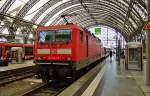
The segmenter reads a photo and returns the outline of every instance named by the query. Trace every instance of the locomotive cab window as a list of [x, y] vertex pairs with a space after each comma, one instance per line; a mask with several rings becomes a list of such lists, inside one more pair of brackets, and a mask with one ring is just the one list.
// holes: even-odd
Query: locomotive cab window
[[44, 43], [59, 42], [69, 42], [71, 39], [71, 31], [68, 29], [62, 29], [58, 30], [44, 30], [39, 32], [38, 35], [38, 42], [40, 43]]
[[80, 31], [80, 40], [82, 44], [83, 41], [83, 31]]
[[54, 38], [55, 34], [55, 31], [53, 30], [42, 30], [44, 31], [40, 31], [38, 34], [38, 41], [39, 43], [43, 43], [54, 42], [55, 40], [55, 36]]
[[56, 34], [55, 38], [56, 42], [67, 42], [71, 40], [71, 31], [68, 29], [59, 29], [61, 30], [56, 30]]

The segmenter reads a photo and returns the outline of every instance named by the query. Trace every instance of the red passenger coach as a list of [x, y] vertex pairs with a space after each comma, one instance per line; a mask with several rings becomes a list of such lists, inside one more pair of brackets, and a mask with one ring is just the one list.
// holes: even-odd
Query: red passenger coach
[[54, 79], [70, 77], [74, 78], [76, 74], [76, 72], [86, 67], [91, 64], [95, 61], [103, 57], [104, 55], [103, 48], [101, 48], [101, 40], [97, 38], [89, 32], [87, 32], [82, 29], [76, 25], [74, 24], [68, 24], [66, 25], [46, 26], [40, 27], [38, 28], [36, 34], [35, 53], [35, 62], [38, 67], [38, 71], [41, 75], [43, 80], [47, 82], [49, 80], [54, 80]]
[[17, 50], [17, 48], [21, 48], [23, 51], [21, 55], [20, 54], [21, 57], [19, 58], [26, 59], [33, 59], [34, 54], [33, 56], [34, 45], [32, 44], [23, 44], [11, 43], [3, 42], [1, 43], [0, 44], [0, 65], [7, 66], [9, 61], [15, 59], [17, 59], [17, 53], [19, 53], [15, 50], [15, 52], [10, 49], [12, 49], [16, 48]]

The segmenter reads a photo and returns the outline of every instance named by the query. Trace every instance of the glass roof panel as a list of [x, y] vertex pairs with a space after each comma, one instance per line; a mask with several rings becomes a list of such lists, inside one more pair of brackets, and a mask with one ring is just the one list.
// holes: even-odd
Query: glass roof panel
[[49, 1], [50, 0], [41, 0], [37, 3], [29, 10], [24, 18], [24, 19], [29, 21], [34, 17], [32, 16], [36, 16], [35, 15], [38, 11], [38, 9], [39, 11], [41, 7], [42, 9], [42, 7], [45, 3]]
[[133, 22], [140, 23], [141, 23], [140, 20], [139, 16], [138, 18], [136, 14], [135, 16], [132, 12], [131, 14], [135, 21]]
[[136, 5], [132, 6], [134, 7], [143, 19], [144, 20], [143, 16], [144, 17], [145, 17], [145, 13], [141, 10], [143, 9], [141, 9]]
[[[122, 2], [119, 4], [122, 4], [126, 6], [130, 6], [123, 0], [117, 0], [118, 2], [116, 3]], [[112, 0], [114, 1], [116, 0]]]
[[[110, 17], [114, 17], [113, 19], [117, 18], [115, 19], [118, 21], [112, 20], [111, 24], [109, 25], [113, 24], [112, 27], [114, 27], [116, 22], [118, 22], [118, 24], [116, 25], [120, 30], [122, 27], [124, 30], [125, 35], [128, 31], [132, 33], [126, 35], [128, 35], [132, 34], [133, 31], [135, 31], [134, 28], [136, 29], [141, 25], [142, 21], [143, 18], [143, 20], [146, 18], [147, 12], [145, 8], [144, 2], [148, 3], [145, 1], [147, 0], [138, 1], [140, 0], [135, 1], [135, 5], [134, 3], [132, 10], [131, 11], [132, 20], [131, 17], [130, 17], [128, 21], [132, 24], [125, 24], [126, 28], [123, 28], [124, 26], [125, 25], [120, 25], [124, 23], [124, 19], [121, 20], [120, 16], [121, 18], [125, 17], [127, 13], [129, 5], [131, 1], [132, 0], [96, 0], [92, 1], [88, 0], [83, 0], [83, 6], [87, 7], [90, 15], [93, 15], [94, 19], [100, 22], [104, 22], [104, 24], [110, 23], [108, 22], [107, 22]], [[16, 16], [23, 7], [30, 1], [32, 2], [34, 0], [14, 0], [14, 2], [10, 7], [10, 9], [8, 5], [4, 6], [9, 8], [7, 12], [9, 14], [13, 16]], [[23, 18], [26, 20], [30, 21], [35, 15], [42, 7], [46, 2], [51, 1], [49, 0], [38, 0], [40, 1], [33, 6], [33, 7], [29, 5], [31, 8], [26, 14], [27, 15]], [[41, 22], [45, 16], [51, 12], [56, 8], [62, 4], [73, 0], [59, 0], [57, 1], [53, 0], [56, 4], [49, 6], [49, 8], [38, 18], [36, 22], [37, 24]], [[65, 11], [73, 7], [78, 7], [78, 4], [71, 4], [73, 5], [68, 7], [66, 6], [59, 11], [55, 10], [56, 14], [49, 19], [49, 21], [47, 21], [46, 25], [50, 25], [54, 20], [55, 22], [53, 23], [57, 23], [61, 22], [62, 19], [55, 19], [58, 18]], [[84, 20], [85, 15], [80, 15], [80, 20], [77, 19], [79, 18], [69, 18], [69, 20], [74, 21], [78, 21], [80, 24], [85, 25], [92, 24], [91, 19], [92, 18], [87, 19], [90, 21], [84, 22], [79, 22], [83, 20]], [[0, 8], [4, 5], [7, 0], [1, 0], [0, 1]], [[7, 28], [4, 28], [3, 32], [0, 33], [4, 34], [9, 34], [9, 32]], [[69, 14], [76, 12], [75, 9], [71, 9], [72, 12], [68, 11]], [[16, 32], [16, 34], [20, 34], [19, 28]], [[102, 10], [104, 14], [103, 15], [105, 16], [100, 15], [99, 15], [101, 12]], [[109, 10], [110, 12], [110, 14], [106, 14], [107, 10]], [[85, 9], [81, 7], [78, 9], [82, 9], [85, 11], [86, 7]], [[93, 1], [97, 1], [98, 4], [97, 4]], [[113, 15], [111, 12], [111, 11], [114, 11]], [[102, 16], [102, 18], [98, 19], [98, 17], [100, 17]], [[6, 19], [11, 22], [12, 20]], [[88, 16], [86, 12], [84, 14]], [[79, 1], [80, 6], [81, 6], [80, 1], [80, 0]], [[25, 11], [27, 10], [23, 10], [23, 12]], [[12, 1], [10, 0], [8, 0], [8, 1]], [[105, 21], [106, 19], [106, 23]], [[107, 6], [107, 9], [106, 8]], [[118, 14], [120, 15], [117, 15]]]
[[5, 28], [2, 33], [3, 34], [9, 34], [9, 32], [7, 28]]
[[29, 34], [29, 38], [33, 38], [33, 34]]
[[134, 28], [137, 28], [138, 27], [134, 21], [130, 18], [129, 19], [129, 20], [132, 24]]
[[21, 28], [18, 28], [16, 32], [17, 35], [21, 33]]
[[[116, 47], [116, 38], [117, 34], [115, 30], [109, 27], [103, 26], [99, 25], [101, 26], [94, 26], [90, 28], [89, 27], [90, 32], [94, 34], [95, 36], [101, 39], [103, 46], [108, 48], [112, 48]], [[101, 28], [101, 33], [99, 34], [95, 34], [95, 28]], [[122, 38], [122, 35], [120, 34], [118, 34], [118, 38]]]
[[0, 37], [0, 42], [6, 42], [8, 40], [4, 37]]
[[12, 15], [15, 16], [16, 16], [23, 7], [29, 0], [16, 0], [11, 6], [7, 12], [7, 13]]
[[78, 6], [81, 4], [76, 4], [74, 5], [73, 5], [63, 9], [55, 14], [45, 25], [47, 25], [47, 26], [51, 24], [62, 12], [73, 7]]
[[[115, 7], [112, 9], [108, 8], [104, 7], [106, 6], [101, 6], [101, 8], [93, 8], [92, 5], [87, 5], [91, 7], [89, 8], [91, 11], [98, 12], [100, 10], [104, 10], [102, 12], [106, 11], [109, 12], [106, 10], [110, 10], [108, 11], [112, 10], [112, 12], [114, 8], [114, 10], [116, 13], [114, 14], [118, 14], [119, 12], [120, 15], [120, 13], [125, 16], [127, 15], [123, 12], [123, 11], [118, 9], [118, 8]], [[118, 13], [117, 13], [117, 12], [118, 12]]]
[[71, 0], [64, 0], [62, 1], [61, 1], [57, 3], [52, 6], [47, 10], [37, 19], [36, 24], [39, 24], [46, 15], [54, 9], [60, 5], [69, 1]]
[[2, 5], [8, 0], [0, 0], [0, 7], [1, 9]]

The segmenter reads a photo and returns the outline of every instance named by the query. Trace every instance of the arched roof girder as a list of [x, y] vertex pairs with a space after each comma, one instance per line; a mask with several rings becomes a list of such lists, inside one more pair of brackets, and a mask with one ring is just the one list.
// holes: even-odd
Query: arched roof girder
[[[118, 19], [118, 18], [123, 22], [121, 22], [123, 26], [124, 22], [124, 19], [121, 18], [124, 17], [120, 14], [119, 14], [115, 11], [112, 12], [111, 7], [110, 9], [109, 7], [107, 11], [110, 13], [104, 15], [109, 16], [110, 16], [114, 18], [114, 19]], [[135, 29], [131, 22], [129, 22], [129, 25], [133, 28], [131, 29]], [[92, 17], [97, 17], [99, 15], [96, 15]], [[92, 9], [94, 13], [94, 9], [92, 7]], [[107, 8], [102, 9], [105, 10], [107, 9]], [[100, 12], [99, 10], [98, 12]], [[92, 12], [91, 11], [91, 13], [92, 13]], [[105, 19], [105, 18], [104, 17], [104, 19]]]
[[80, 2], [78, 2], [78, 0], [77, 1], [75, 0], [73, 1], [75, 2], [72, 1], [71, 3], [70, 1], [65, 3], [64, 3], [56, 8], [46, 15], [44, 19], [42, 20], [40, 24], [44, 24], [43, 25], [53, 16], [58, 12], [62, 10], [63, 9], [76, 4], [80, 4]]
[[[92, 5], [93, 7], [98, 6], [100, 9], [101, 7], [101, 5], [108, 7], [112, 6], [116, 8], [116, 10], [120, 10], [120, 12], [126, 13], [127, 10], [124, 9], [122, 5], [121, 7], [120, 5], [113, 2], [109, 0], [108, 1], [106, 0], [107, 1], [102, 1], [98, 2], [100, 1], [90, 0], [88, 0], [83, 3], [84, 4], [87, 6], [88, 5]], [[107, 2], [107, 5], [106, 3]], [[111, 3], [110, 4], [110, 2], [111, 2]], [[124, 4], [124, 6], [125, 6], [125, 5]], [[126, 5], [126, 7], [127, 7], [127, 6]]]
[[131, 23], [131, 25], [132, 25], [132, 24]]
[[[130, 4], [131, 0], [123, 0], [123, 1], [117, 0], [111, 0], [113, 1], [109, 0], [109, 2], [111, 2], [112, 4], [112, 2], [116, 3], [116, 6], [123, 7], [120, 9], [124, 9], [130, 7], [123, 4], [122, 2], [124, 1], [124, 2], [129, 5], [129, 2]], [[137, 11], [138, 10], [133, 7], [133, 9], [131, 10], [133, 14], [136, 16], [138, 16], [136, 17], [140, 19], [141, 22], [142, 20], [142, 19], [139, 12]], [[133, 0], [134, 5], [133, 6], [137, 3], [139, 4], [143, 3], [142, 4], [145, 2], [138, 2], [142, 0]], [[122, 3], [123, 5], [124, 6], [120, 6], [118, 5]], [[132, 10], [133, 10], [134, 11], [132, 11]]]
[[[104, 22], [109, 23], [110, 19], [115, 26], [115, 23], [118, 24], [120, 30], [121, 30], [126, 34], [131, 37], [135, 34], [142, 28], [139, 27], [143, 26], [144, 22], [144, 15], [146, 18], [146, 7], [145, 0], [106, 0], [66, 0], [47, 0], [44, 5], [38, 10], [37, 11], [35, 15], [33, 14], [31, 21], [35, 23], [42, 14], [44, 14], [44, 12], [57, 3], [60, 3], [60, 5], [55, 8], [51, 11], [50, 11], [48, 15], [44, 17], [43, 21], [45, 18], [47, 22], [50, 18], [60, 12], [61, 15], [61, 12], [65, 14], [65, 12], [70, 12], [62, 9], [69, 9], [73, 11], [75, 11], [70, 7], [77, 4], [81, 5], [81, 9], [85, 10], [86, 16], [89, 18], [87, 19], [91, 19], [92, 23], [87, 23], [83, 26], [87, 26], [87, 24], [94, 24], [95, 20], [99, 21], [98, 23], [101, 23], [102, 21], [100, 22], [100, 18], [103, 16], [100, 14], [104, 14], [107, 15], [106, 17]], [[27, 13], [31, 10], [29, 9], [33, 9], [32, 7], [37, 4], [40, 0], [29, 0], [25, 5], [20, 11], [17, 16], [21, 16], [19, 17], [22, 18], [27, 15], [28, 15]], [[2, 6], [0, 9], [0, 12], [2, 12], [6, 13], [14, 2], [18, 0], [6, 0], [6, 1]], [[129, 8], [128, 8], [131, 3], [131, 1], [133, 1], [134, 2], [133, 7], [130, 11]], [[60, 18], [58, 16], [52, 23], [52, 24], [56, 22], [56, 20], [60, 20]], [[100, 9], [108, 11], [110, 11], [105, 13], [99, 10]], [[17, 22], [19, 21], [15, 20], [14, 21], [12, 24]], [[143, 10], [142, 12], [142, 16], [140, 13], [141, 10]], [[126, 16], [128, 12], [129, 12], [128, 16]], [[85, 17], [79, 17], [81, 19]], [[46, 22], [42, 21], [43, 24]], [[97, 12], [100, 13], [98, 15]], [[124, 20], [128, 20], [127, 22]], [[51, 15], [52, 16], [47, 16], [49, 15]], [[123, 19], [126, 18], [128, 19]], [[75, 19], [74, 17], [73, 19]], [[63, 2], [64, 1], [66, 2]], [[61, 11], [62, 10], [64, 11]], [[113, 12], [115, 13], [112, 13]]]
[[[116, 28], [120, 30], [121, 29], [120, 26], [116, 25], [116, 21], [115, 21], [111, 19], [107, 19], [99, 23], [101, 24], [101, 23], [109, 25], [111, 25], [112, 28], [112, 25], [114, 29], [115, 28], [116, 30]], [[128, 34], [122, 31], [119, 32], [125, 37], [123, 38], [127, 38], [128, 36]], [[86, 19], [84, 19], [78, 22], [80, 25], [80, 22], [82, 26], [82, 23], [86, 22]], [[90, 25], [86, 25], [85, 27], [89, 26]], [[88, 19], [87, 18], [87, 20], [88, 20]]]
[[[63, 12], [67, 14], [72, 13], [77, 13], [81, 15], [85, 14], [83, 15], [85, 16], [81, 16], [83, 17], [74, 21], [77, 21], [81, 19], [82, 21], [82, 19], [87, 17], [88, 19], [89, 17], [87, 13], [86, 15], [86, 11], [80, 8], [82, 6], [77, 7], [71, 9], [73, 9], [76, 11], [71, 11], [70, 9], [69, 11], [67, 10]], [[59, 18], [55, 19], [54, 23], [53, 21], [52, 24], [52, 25], [57, 24], [57, 22], [62, 18], [58, 17]], [[78, 15], [76, 16], [72, 16], [76, 19], [78, 17], [82, 17]], [[68, 19], [70, 19], [69, 16]], [[62, 12], [62, 14], [63, 14], [63, 13]], [[98, 16], [97, 15], [97, 17], [98, 17]], [[71, 16], [71, 18], [72, 18], [72, 17]]]
[[[62, 12], [61, 15], [64, 14], [74, 14], [74, 12], [76, 16], [76, 12], [78, 17], [78, 11], [77, 13], [78, 10], [83, 11], [79, 13], [87, 13], [82, 7], [81, 5], [78, 6], [77, 7], [75, 6], [70, 8]], [[53, 25], [56, 24], [61, 18], [62, 20], [61, 16], [59, 16], [49, 25]], [[74, 17], [73, 15], [72, 17]], [[89, 17], [89, 16], [88, 15], [88, 17]]]
[[[123, 10], [123, 8], [121, 9], [120, 7], [122, 6], [119, 6], [119, 5], [118, 6], [110, 5], [113, 6], [112, 8], [114, 7], [115, 8], [116, 7], [116, 9], [115, 10], [118, 10], [120, 8], [120, 10], [121, 10], [125, 12], [126, 10]], [[96, 4], [100, 3], [101, 5], [102, 1], [101, 2], [96, 2], [96, 1], [94, 1], [96, 3], [92, 5], [96, 5]], [[93, 3], [92, 1], [90, 0], [90, 4], [92, 2]], [[109, 8], [110, 6], [108, 6]], [[85, 1], [88, 2], [88, 1]], [[88, 4], [85, 4], [88, 5]], [[135, 20], [132, 20], [135, 21]], [[105, 5], [105, 6], [107, 6]], [[132, 18], [132, 19], [134, 19]], [[111, 3], [110, 3], [111, 4]], [[119, 6], [119, 7], [118, 6]], [[93, 7], [92, 7], [93, 8]]]
[[[128, 37], [130, 32], [123, 29], [121, 24], [117, 22], [121, 22], [119, 20], [115, 20], [115, 18], [113, 16], [112, 18], [108, 18], [104, 20], [107, 21], [109, 23], [110, 22], [114, 23], [115, 26], [117, 23], [118, 26], [116, 27], [119, 27], [120, 31], [121, 29], [123, 33], [121, 34], [123, 34], [127, 37]], [[133, 30], [131, 27], [130, 30]]]
[[73, 5], [80, 4], [78, 0], [72, 0], [74, 1], [69, 1], [60, 5], [61, 6], [58, 6], [50, 12], [44, 17], [40, 23], [42, 25], [44, 25], [49, 21], [47, 20], [51, 20], [49, 19], [54, 16], [56, 13], [61, 11], [61, 10]]
[[[125, 13], [120, 12], [120, 10], [122, 9], [118, 10], [118, 6], [110, 5], [112, 6], [105, 5], [103, 6], [108, 6], [105, 8], [111, 8], [108, 10], [112, 10], [113, 8], [113, 12], [115, 10], [117, 10], [119, 14], [119, 12], [123, 14]], [[139, 13], [137, 12], [138, 11], [133, 8], [135, 10], [131, 13], [135, 16], [137, 17], [135, 18], [138, 18], [141, 23], [142, 21], [141, 22], [142, 18], [141, 18]], [[136, 19], [131, 16], [130, 18], [134, 21], [137, 25], [138, 26], [137, 20], [134, 20]], [[96, 5], [97, 4], [98, 6], [98, 3], [96, 2], [92, 2], [95, 3], [90, 5]], [[93, 7], [92, 7], [92, 9], [97, 9]], [[86, 4], [87, 7], [89, 4]], [[100, 6], [99, 9], [101, 8]], [[120, 5], [119, 7], [121, 7]], [[124, 17], [123, 19], [125, 19]], [[88, 8], [89, 8], [89, 7], [88, 6]], [[124, 11], [125, 11], [125, 10], [124, 9]], [[91, 13], [91, 12], [90, 11], [90, 13]], [[127, 14], [125, 14], [125, 15], [126, 15]]]
[[[83, 24], [82, 23], [86, 22], [86, 18], [88, 20], [89, 19], [86, 15], [88, 14], [83, 15], [85, 14], [81, 14], [81, 15], [77, 17], [79, 17], [78, 20], [75, 16], [72, 21], [74, 21], [79, 24], [81, 25]], [[101, 24], [103, 22], [108, 23], [115, 25], [116, 28], [116, 26], [120, 29], [122, 29], [118, 26], [116, 25], [120, 25], [120, 26], [122, 25], [117, 23], [120, 21], [113, 19], [115, 18], [109, 18], [111, 19], [108, 18], [100, 22]], [[123, 35], [127, 36], [128, 35], [127, 32], [122, 33]], [[102, 20], [100, 19], [98, 20], [97, 18], [97, 21]], [[79, 12], [79, 14], [80, 14], [80, 13]], [[106, 21], [107, 21], [108, 22], [106, 22]], [[115, 24], [113, 24], [113, 23], [114, 23]], [[81, 24], [80, 24], [80, 23], [81, 23]]]
[[23, 18], [27, 13], [34, 5], [40, 1], [41, 0], [29, 0], [25, 5], [20, 11], [17, 16]]
[[59, 2], [61, 0], [51, 0], [49, 1], [42, 6], [42, 7], [35, 15], [31, 20], [34, 24], [40, 16], [47, 10], [51, 7]]
[[[138, 2], [143, 8], [142, 9], [146, 9], [147, 8], [145, 2], [145, 0], [136, 0], [136, 2]], [[143, 11], [144, 11], [145, 10], [143, 10]]]
[[135, 29], [135, 33], [134, 31], [129, 37], [130, 40], [137, 34], [142, 31], [143, 28], [145, 24], [144, 24], [140, 26], [139, 27], [136, 31]]
[[[123, 17], [125, 18], [120, 19], [123, 21], [125, 21], [125, 20], [126, 14], [122, 13], [121, 15], [120, 12], [120, 11], [115, 9], [114, 7], [110, 7], [98, 8], [93, 7], [91, 8], [90, 7], [87, 9], [91, 9], [91, 11], [90, 13], [94, 12], [92, 11], [100, 10], [100, 9], [104, 10], [109, 9], [107, 10], [111, 12], [110, 13], [118, 14], [119, 15]], [[131, 18], [136, 24], [137, 26], [138, 24], [135, 19], [136, 18], [131, 17]], [[137, 16], [136, 15], [136, 17], [137, 17]], [[124, 15], [125, 15], [125, 16], [124, 16]]]
[[[126, 41], [128, 40], [127, 36], [123, 33], [125, 32], [122, 32], [118, 27], [114, 27], [117, 25], [113, 23], [115, 22], [110, 23], [106, 23], [106, 21], [101, 23], [100, 24], [100, 25], [104, 25], [114, 29], [120, 33], [122, 34]], [[87, 27], [96, 26], [93, 24], [87, 23], [86, 27], [85, 25], [84, 27], [89, 28]], [[88, 19], [88, 22], [92, 22], [92, 20], [90, 19]], [[81, 22], [85, 22], [87, 21], [82, 20]], [[109, 22], [111, 22], [110, 20]], [[79, 23], [80, 25], [80, 22]], [[83, 24], [84, 24], [85, 23], [83, 23]]]
[[[69, 9], [63, 12], [62, 12], [62, 14], [70, 14], [71, 13], [83, 14], [83, 13], [86, 13], [86, 11], [84, 9], [81, 9], [81, 6], [78, 6], [76, 7], [76, 6]], [[108, 16], [109, 14], [108, 13], [112, 11], [109, 11], [109, 9], [108, 10], [105, 10], [105, 9], [107, 9], [107, 8], [105, 8], [103, 10], [105, 10], [105, 11], [100, 11], [99, 9], [97, 12], [94, 12], [97, 13], [98, 12], [99, 15], [95, 15], [95, 17], [97, 17], [97, 18], [102, 18], [100, 17], [101, 15], [105, 15]], [[115, 14], [117, 16], [117, 19], [119, 18], [120, 20], [122, 20], [123, 23], [123, 20], [121, 19], [121, 16], [116, 13], [116, 12], [113, 12], [113, 14]], [[57, 18], [51, 23], [53, 25], [53, 24], [56, 24], [57, 21], [59, 21], [60, 17]], [[105, 11], [108, 11], [108, 12], [105, 12]], [[112, 14], [109, 15], [112, 16]], [[94, 14], [94, 13], [91, 13]], [[102, 14], [99, 14], [102, 13]], [[103, 12], [104, 12], [104, 13]], [[107, 13], [107, 14], [106, 14]], [[98, 16], [99, 16], [99, 17]]]
[[[81, 10], [81, 6], [79, 5], [77, 6], [75, 6], [63, 12], [62, 15], [64, 13], [68, 14], [72, 12], [73, 14], [74, 10], [76, 11], [77, 10]], [[115, 17], [120, 17], [121, 18], [120, 15], [118, 14], [117, 13], [116, 11], [112, 13], [116, 14], [114, 18], [115, 20]], [[81, 12], [79, 13], [78, 11], [79, 14], [84, 14]], [[119, 24], [122, 25], [123, 25], [123, 23]], [[104, 10], [106, 9], [108, 8], [104, 8]], [[106, 11], [111, 10], [109, 9]], [[60, 21], [57, 19], [56, 19], [56, 20]], [[121, 20], [123, 19], [120, 19], [120, 21]], [[133, 28], [132, 24], [131, 25]], [[108, 15], [107, 13], [106, 15]], [[58, 18], [60, 18], [59, 16]], [[56, 22], [55, 20], [54, 22]], [[79, 6], [79, 7], [78, 8], [78, 6]], [[111, 12], [112, 11], [110, 11], [110, 12]], [[84, 18], [84, 17], [83, 16], [83, 18]], [[100, 16], [100, 18], [101, 18], [101, 17]], [[100, 22], [99, 21], [99, 23], [100, 23]], [[53, 23], [52, 24], [53, 26]]]
[[16, 0], [7, 0], [0, 9], [0, 12], [6, 13], [11, 6]]
[[[81, 27], [83, 24], [85, 24], [87, 21], [89, 22], [90, 21], [90, 22], [93, 22], [91, 19], [89, 19], [89, 17], [86, 16], [87, 14], [80, 14], [79, 12], [80, 16], [78, 16], [79, 18], [78, 19], [76, 17], [74, 17], [73, 19], [69, 20], [77, 23], [77, 24], [79, 24]], [[119, 28], [119, 26], [116, 26], [116, 21], [112, 20], [111, 19], [105, 20], [103, 22], [100, 22], [100, 23], [108, 23], [109, 22], [112, 25]], [[125, 32], [124, 33], [121, 32], [121, 33], [124, 37], [127, 38], [128, 35], [127, 34], [125, 34]], [[60, 21], [60, 23], [57, 24], [63, 24], [63, 20]], [[90, 25], [87, 25], [83, 27], [85, 27]], [[89, 24], [89, 23], [86, 23]], [[74, 18], [75, 18], [75, 19]], [[107, 21], [107, 22], [106, 22]], [[94, 23], [93, 23], [94, 24]], [[121, 25], [120, 25], [121, 26]], [[113, 27], [114, 28], [114, 27]], [[121, 29], [121, 28], [120, 28]]]

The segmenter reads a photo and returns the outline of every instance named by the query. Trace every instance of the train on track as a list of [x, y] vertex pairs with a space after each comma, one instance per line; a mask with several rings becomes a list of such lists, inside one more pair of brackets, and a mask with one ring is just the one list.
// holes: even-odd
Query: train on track
[[92, 34], [88, 31], [83, 30], [83, 29], [78, 26], [74, 24], [67, 24], [65, 25], [45, 26], [41, 26], [37, 28], [36, 35], [34, 57], [34, 61], [37, 67], [37, 70], [41, 76], [43, 81], [46, 82], [48, 82], [50, 80], [54, 80], [62, 78], [75, 78], [76, 76], [78, 71], [82, 70], [88, 66], [89, 66], [94, 62], [99, 59], [105, 57], [106, 51], [105, 53], [105, 48], [102, 47], [101, 40], [97, 38]]
[[[0, 65], [5, 66], [6, 66], [9, 64], [7, 63], [13, 60], [18, 61], [18, 58], [25, 59], [23, 60], [29, 59], [33, 59], [34, 57], [34, 45], [32, 44], [21, 44], [13, 43], [1, 42], [0, 45]], [[22, 52], [19, 51], [21, 50]]]

